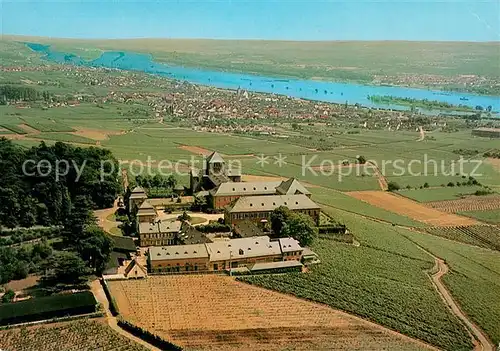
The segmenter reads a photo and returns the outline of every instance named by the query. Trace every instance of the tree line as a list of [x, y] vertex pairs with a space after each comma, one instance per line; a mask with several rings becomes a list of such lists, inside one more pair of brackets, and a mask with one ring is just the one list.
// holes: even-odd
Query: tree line
[[7, 101], [34, 101], [43, 100], [48, 101], [51, 99], [51, 95], [46, 91], [41, 92], [35, 89], [30, 87], [11, 85], [0, 85], [0, 104], [3, 105], [7, 104]]

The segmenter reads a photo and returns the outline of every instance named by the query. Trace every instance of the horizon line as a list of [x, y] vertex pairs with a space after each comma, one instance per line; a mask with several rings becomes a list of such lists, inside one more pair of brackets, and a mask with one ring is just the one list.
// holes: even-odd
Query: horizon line
[[479, 44], [496, 43], [500, 43], [500, 40], [477, 41], [465, 40], [415, 40], [393, 39], [379, 39], [367, 40], [359, 39], [317, 40], [311, 39], [307, 40], [287, 39], [273, 39], [251, 38], [214, 38], [192, 37], [138, 37], [116, 38], [106, 38], [90, 37], [86, 38], [78, 37], [60, 37], [20, 34], [12, 34], [0, 33], [1, 38], [8, 37], [14, 37], [37, 38], [45, 39], [66, 40], [94, 41], [101, 40], [105, 41], [118, 40], [126, 41], [129, 40], [184, 40], [229, 41], [247, 41], [290, 42], [295, 42], [299, 43], [304, 42], [322, 43], [343, 42], [405, 42], [409, 43], [413, 42], [440, 43], [474, 43]]

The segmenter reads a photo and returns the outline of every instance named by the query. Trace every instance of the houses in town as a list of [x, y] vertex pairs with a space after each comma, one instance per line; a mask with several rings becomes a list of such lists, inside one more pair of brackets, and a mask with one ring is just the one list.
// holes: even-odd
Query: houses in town
[[277, 240], [271, 240], [269, 236], [254, 237], [224, 240], [203, 244], [184, 245], [160, 247], [150, 247], [148, 254], [148, 264], [151, 272], [160, 273], [202, 272], [245, 271], [286, 268], [302, 268], [301, 262], [303, 249], [294, 238], [281, 238]]
[[491, 138], [500, 138], [500, 128], [477, 128], [472, 130], [472, 135], [475, 136]]

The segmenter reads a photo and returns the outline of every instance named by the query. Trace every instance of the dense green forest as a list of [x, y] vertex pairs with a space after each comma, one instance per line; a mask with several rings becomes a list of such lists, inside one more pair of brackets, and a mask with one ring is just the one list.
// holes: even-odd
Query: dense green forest
[[[52, 146], [48, 146], [44, 143], [29, 149], [21, 148], [5, 138], [0, 138], [0, 238], [0, 284], [16, 279], [21, 279], [32, 273], [43, 275], [43, 283], [52, 287], [62, 284], [79, 284], [90, 274], [102, 272], [112, 250], [112, 240], [97, 225], [93, 209], [111, 207], [121, 188], [118, 176], [118, 163], [109, 150], [98, 148], [81, 148], [58, 142]], [[17, 227], [31, 227], [35, 225], [51, 226], [43, 229], [21, 230]], [[109, 175], [101, 174], [101, 166]], [[57, 238], [57, 247], [53, 245], [53, 238]], [[116, 172], [111, 172], [113, 166]], [[49, 172], [51, 166], [53, 171]]]
[[[78, 195], [88, 196], [94, 209], [111, 207], [120, 190], [120, 183], [118, 179], [118, 163], [109, 150], [94, 147], [86, 148], [76, 147], [59, 142], [52, 146], [48, 146], [43, 142], [38, 146], [27, 149], [21, 148], [5, 138], [0, 138], [0, 196], [0, 229], [4, 227], [13, 228], [17, 226], [30, 227], [36, 224], [43, 225], [60, 225], [69, 214], [73, 202]], [[101, 178], [101, 163], [106, 171], [110, 171], [113, 166], [116, 171]], [[59, 169], [59, 175], [55, 172]]]

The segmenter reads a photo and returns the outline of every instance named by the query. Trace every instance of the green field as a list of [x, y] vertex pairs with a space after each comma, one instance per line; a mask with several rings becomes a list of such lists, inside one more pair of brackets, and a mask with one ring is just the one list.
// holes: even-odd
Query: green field
[[74, 129], [68, 126], [66, 126], [60, 123], [48, 122], [43, 123], [43, 122], [36, 121], [32, 121], [32, 122], [26, 124], [30, 127], [42, 132], [72, 132], [75, 130]]
[[8, 350], [33, 350], [42, 351], [65, 350], [92, 351], [98, 350], [107, 351], [119, 350], [124, 351], [145, 351], [148, 349], [119, 334], [106, 325], [104, 321], [95, 320], [81, 320], [59, 323], [52, 323], [35, 326], [10, 329], [4, 331], [0, 331], [0, 345]]
[[499, 224], [500, 222], [500, 209], [494, 209], [496, 210], [474, 211], [470, 211], [458, 212], [458, 214], [470, 217], [475, 218], [482, 221], [494, 224]]
[[[454, 200], [460, 198], [465, 195], [469, 195], [473, 194], [479, 190], [485, 190], [479, 186], [456, 186], [452, 187], [444, 187], [424, 189], [414, 189], [408, 190], [404, 189], [398, 192], [402, 195], [416, 201], [425, 203], [426, 202], [449, 200]], [[464, 181], [468, 181], [465, 178]]]
[[[174, 64], [212, 69], [254, 73], [267, 75], [342, 81], [372, 82], [375, 75], [388, 76], [399, 76], [403, 74], [432, 74], [446, 77], [468, 74], [498, 78], [500, 75], [497, 63], [499, 55], [496, 43], [438, 42], [399, 42], [395, 41], [371, 42], [309, 42], [245, 40], [241, 41], [228, 40], [144, 39], [114, 40], [94, 40], [60, 39], [37, 37], [22, 37], [4, 36], [4, 39], [10, 39], [50, 44], [57, 50], [76, 54], [88, 59], [98, 58], [102, 52], [112, 50], [150, 53], [158, 61]], [[4, 56], [6, 60], [15, 61], [20, 57], [10, 53]], [[462, 88], [456, 84], [447, 84], [447, 88]], [[30, 52], [8, 42], [11, 46], [28, 53]]]
[[[364, 317], [413, 337], [415, 337], [447, 350], [464, 350], [472, 348], [470, 340], [462, 325], [449, 311], [433, 288], [425, 271], [433, 267], [433, 259], [405, 237], [410, 231], [365, 219], [359, 216], [335, 209], [326, 209], [332, 217], [344, 221], [361, 245], [357, 247], [320, 238], [313, 246], [313, 250], [320, 256], [321, 264], [313, 268], [310, 274], [293, 274], [248, 277], [243, 280], [262, 286], [326, 304]], [[494, 303], [495, 298], [490, 296], [490, 303]]]
[[426, 231], [431, 234], [448, 239], [460, 242], [493, 250], [500, 251], [500, 229], [494, 226], [484, 225], [475, 225], [473, 226], [445, 227], [439, 227], [427, 228]]
[[450, 268], [450, 272], [443, 277], [444, 281], [467, 315], [483, 329], [497, 346], [500, 341], [500, 305], [497, 300], [500, 295], [500, 252], [473, 247], [460, 243], [445, 241], [437, 237], [408, 231], [407, 236], [432, 253], [444, 259]]
[[76, 135], [65, 133], [39, 133], [41, 134], [36, 134], [36, 138], [50, 140], [65, 142], [72, 143], [84, 144], [95, 145], [96, 141], [91, 139]]
[[23, 129], [21, 128], [17, 125], [16, 124], [2, 123], [0, 126], [9, 131], [18, 134], [26, 134], [27, 132]]

